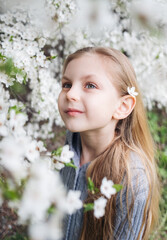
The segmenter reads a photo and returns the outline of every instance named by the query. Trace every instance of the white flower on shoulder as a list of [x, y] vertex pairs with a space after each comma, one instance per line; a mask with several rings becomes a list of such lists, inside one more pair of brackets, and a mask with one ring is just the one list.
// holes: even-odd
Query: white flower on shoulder
[[102, 183], [100, 189], [101, 193], [105, 195], [108, 199], [112, 197], [110, 196], [116, 193], [116, 189], [114, 188], [113, 187], [114, 183], [110, 180], [107, 180], [107, 179], [105, 176], [102, 181]]
[[134, 97], [138, 95], [137, 91], [136, 93], [135, 91], [135, 87], [130, 87], [132, 88], [128, 87], [127, 86], [127, 90], [130, 95]]
[[54, 167], [58, 170], [60, 170], [65, 167], [64, 163], [59, 162], [57, 161], [54, 165]]
[[74, 154], [74, 152], [69, 150], [69, 145], [67, 145], [63, 146], [63, 147], [60, 157], [57, 157], [56, 155], [56, 160], [60, 161], [64, 163], [68, 163], [71, 162], [71, 158], [73, 158]]
[[69, 191], [67, 195], [66, 201], [64, 202], [62, 207], [63, 207], [65, 211], [69, 214], [72, 214], [77, 210], [81, 208], [82, 208], [83, 204], [81, 200], [80, 199], [81, 192], [80, 191], [76, 191], [70, 190]]
[[94, 215], [96, 218], [100, 218], [100, 217], [104, 216], [105, 212], [105, 208], [107, 203], [107, 199], [103, 198], [105, 197], [100, 197], [100, 198], [94, 201]]

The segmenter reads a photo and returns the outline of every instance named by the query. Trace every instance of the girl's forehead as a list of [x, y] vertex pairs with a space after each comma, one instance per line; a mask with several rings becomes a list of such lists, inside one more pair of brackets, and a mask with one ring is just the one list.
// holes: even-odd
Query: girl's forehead
[[97, 74], [105, 74], [113, 83], [113, 81], [117, 81], [117, 78], [119, 78], [119, 74], [121, 73], [121, 69], [119, 64], [117, 63], [111, 58], [102, 54], [94, 53], [84, 53], [70, 61], [66, 68], [65, 72], [69, 72], [67, 73], [73, 72], [80, 71], [84, 73], [85, 72], [90, 74], [91, 72]]
[[94, 70], [97, 71], [103, 71], [104, 73], [110, 71], [114, 71], [116, 63], [111, 59], [108, 57], [101, 54], [95, 53], [84, 53], [74, 58], [68, 63], [64, 72], [71, 71], [71, 68], [73, 71], [77, 71], [78, 69], [88, 71]]
[[74, 76], [78, 77], [82, 77], [85, 75], [99, 76], [106, 75], [106, 70], [104, 64], [98, 56], [94, 54], [84, 54], [70, 61], [65, 70], [64, 75], [68, 75], [72, 77]]

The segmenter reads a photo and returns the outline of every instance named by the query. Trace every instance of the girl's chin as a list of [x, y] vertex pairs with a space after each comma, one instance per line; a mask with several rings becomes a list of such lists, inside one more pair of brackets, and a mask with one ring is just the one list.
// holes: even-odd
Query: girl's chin
[[66, 128], [71, 132], [83, 132], [85, 130], [80, 128], [82, 127], [78, 127], [74, 126], [76, 127], [72, 126], [67, 126], [66, 124]]
[[75, 127], [67, 125], [65, 125], [67, 129], [71, 132], [81, 132], [79, 131], [80, 129], [75, 126]]

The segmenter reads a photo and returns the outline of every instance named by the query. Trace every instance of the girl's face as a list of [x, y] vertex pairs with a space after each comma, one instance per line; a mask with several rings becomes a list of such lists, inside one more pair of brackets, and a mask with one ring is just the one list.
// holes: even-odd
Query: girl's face
[[118, 92], [112, 83], [111, 76], [109, 76], [107, 69], [102, 57], [98, 55], [94, 54], [85, 54], [80, 57], [71, 61], [68, 65], [62, 78], [62, 90], [60, 93], [58, 100], [58, 105], [61, 116], [67, 128], [72, 132], [97, 131], [101, 129], [111, 130], [111, 128], [115, 127], [116, 120], [113, 119], [113, 115], [118, 105], [120, 97]]

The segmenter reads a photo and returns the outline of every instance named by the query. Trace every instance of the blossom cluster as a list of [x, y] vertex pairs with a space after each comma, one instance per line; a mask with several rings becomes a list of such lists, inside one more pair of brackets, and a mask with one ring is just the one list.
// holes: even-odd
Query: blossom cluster
[[107, 204], [107, 199], [110, 199], [112, 195], [116, 194], [118, 192], [122, 189], [122, 185], [116, 184], [113, 183], [112, 180], [107, 180], [107, 179], [105, 176], [102, 180], [102, 182], [100, 188], [101, 189], [96, 188], [93, 182], [89, 176], [88, 181], [88, 190], [93, 194], [99, 193], [99, 192], [104, 196], [102, 196], [97, 199], [92, 203], [90, 203], [84, 204], [85, 211], [94, 210], [94, 216], [97, 218], [103, 217], [105, 214], [105, 208]]
[[106, 198], [103, 197], [103, 196], [98, 199], [95, 201], [94, 210], [94, 215], [98, 218], [102, 216], [104, 216], [105, 212], [105, 207], [107, 203], [107, 199], [105, 199], [108, 198], [108, 199], [112, 198], [110, 197], [116, 193], [116, 189], [114, 188], [114, 184], [111, 180], [107, 180], [107, 179], [105, 176], [102, 181], [102, 183], [100, 189], [101, 192]]
[[[0, 15], [0, 27], [1, 31], [0, 38], [0, 56], [4, 56], [7, 58], [12, 58], [15, 67], [21, 70], [23, 74], [18, 73], [14, 76], [9, 75], [4, 72], [0, 72], [0, 82], [4, 84], [8, 88], [16, 82], [21, 84], [25, 83], [31, 89], [27, 93], [26, 110], [31, 112], [31, 126], [28, 125], [30, 132], [35, 132], [36, 137], [48, 138], [48, 137], [48, 133], [52, 131], [53, 124], [62, 125], [62, 121], [58, 113], [57, 100], [61, 88], [58, 81], [60, 77], [55, 78], [55, 74], [59, 75], [61, 70], [62, 62], [57, 56], [61, 53], [61, 46], [59, 43], [62, 37], [60, 26], [67, 22], [75, 9], [75, 5], [73, 1], [68, 0], [66, 3], [61, 1], [51, 1], [47, 0], [29, 1], [19, 1], [19, 6], [14, 4], [15, 0], [12, 5], [11, 1], [6, 1], [13, 6]], [[40, 120], [45, 122], [42, 127], [37, 127]], [[0, 57], [0, 63], [4, 62], [4, 58]], [[51, 46], [46, 49], [45, 51], [45, 46]], [[51, 133], [49, 136], [54, 137]], [[52, 41], [52, 39], [56, 39], [56, 41]]]
[[[25, 124], [28, 118], [24, 110], [24, 106], [20, 104], [15, 100], [10, 100], [8, 92], [0, 84], [0, 134], [1, 138], [0, 145], [0, 173], [6, 174], [0, 183], [0, 203], [2, 204], [4, 199], [8, 200], [8, 206], [17, 210], [18, 216], [18, 223], [23, 224], [30, 223], [29, 230], [30, 236], [36, 239], [58, 239], [62, 236], [61, 227], [63, 217], [65, 213], [72, 214], [78, 209], [82, 207], [82, 203], [80, 199], [80, 192], [71, 191], [67, 193], [58, 173], [56, 170], [57, 168], [52, 154], [46, 150], [42, 141], [38, 141], [32, 138], [26, 133]], [[61, 160], [69, 163], [73, 154], [66, 145], [62, 149]], [[51, 207], [57, 210], [54, 212], [48, 220], [48, 211]], [[39, 235], [39, 228], [43, 228], [42, 234]]]

